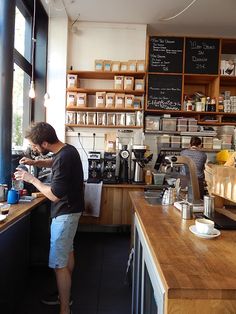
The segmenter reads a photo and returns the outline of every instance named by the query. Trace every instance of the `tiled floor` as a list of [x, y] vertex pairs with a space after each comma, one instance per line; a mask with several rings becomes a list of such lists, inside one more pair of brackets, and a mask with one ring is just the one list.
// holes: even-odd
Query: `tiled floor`
[[[72, 306], [73, 314], [131, 314], [131, 289], [125, 281], [126, 268], [130, 249], [130, 235], [127, 233], [106, 233], [82, 232], [77, 234], [75, 245], [76, 257], [76, 266], [74, 271], [72, 292], [73, 300], [74, 301]], [[54, 314], [59, 313], [59, 306], [47, 306], [40, 303], [40, 299], [48, 288], [53, 286], [54, 281], [54, 275], [46, 269], [38, 268], [33, 268], [29, 284], [23, 300], [15, 314]]]

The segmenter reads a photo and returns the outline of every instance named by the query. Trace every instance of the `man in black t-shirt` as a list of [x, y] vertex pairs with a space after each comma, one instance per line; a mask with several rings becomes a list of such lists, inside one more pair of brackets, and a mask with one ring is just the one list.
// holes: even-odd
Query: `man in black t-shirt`
[[84, 209], [83, 172], [81, 160], [78, 151], [71, 145], [65, 144], [58, 140], [56, 133], [53, 127], [47, 123], [41, 122], [35, 124], [26, 132], [26, 136], [32, 148], [42, 154], [53, 153], [53, 157], [50, 159], [34, 160], [24, 157], [20, 160], [20, 164], [32, 165], [40, 167], [52, 167], [52, 177], [51, 186], [46, 185], [32, 175], [28, 172], [18, 168], [15, 174], [17, 180], [21, 179], [32, 184], [49, 199], [52, 201], [51, 214], [52, 221], [51, 226], [50, 252], [49, 255], [49, 266], [55, 270], [59, 295], [60, 310], [60, 314], [67, 314], [71, 313], [69, 307], [72, 271], [74, 267], [74, 262], [73, 241], [81, 214]]

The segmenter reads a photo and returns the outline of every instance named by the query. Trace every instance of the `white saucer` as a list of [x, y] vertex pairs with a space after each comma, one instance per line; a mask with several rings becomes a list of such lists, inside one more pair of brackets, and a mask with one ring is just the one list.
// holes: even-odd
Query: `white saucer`
[[222, 233], [219, 230], [214, 228], [213, 230], [213, 234], [206, 234], [198, 233], [196, 229], [196, 226], [195, 225], [191, 225], [189, 228], [190, 231], [197, 236], [201, 238], [209, 239], [217, 237]]
[[4, 215], [0, 214], [0, 222], [2, 222], [6, 219], [7, 215]]

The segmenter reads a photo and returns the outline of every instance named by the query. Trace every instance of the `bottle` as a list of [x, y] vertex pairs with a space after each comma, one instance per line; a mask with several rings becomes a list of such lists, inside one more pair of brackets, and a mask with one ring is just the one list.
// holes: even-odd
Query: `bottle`
[[205, 111], [209, 112], [210, 110], [210, 104], [211, 100], [209, 96], [208, 98], [207, 96], [205, 106]]
[[186, 110], [188, 111], [192, 111], [193, 110], [193, 106], [191, 101], [189, 100], [188, 99], [186, 106]]
[[211, 112], [215, 112], [216, 110], [216, 100], [217, 99], [213, 98], [211, 100], [210, 106], [210, 110]]
[[12, 189], [19, 191], [22, 191], [24, 188], [24, 181], [22, 180], [16, 180], [15, 176], [14, 175], [13, 173], [12, 178]]
[[152, 174], [150, 169], [147, 169], [145, 172], [145, 184], [150, 185], [152, 184]]
[[223, 96], [219, 96], [219, 100], [218, 109], [219, 112], [224, 112], [224, 103]]

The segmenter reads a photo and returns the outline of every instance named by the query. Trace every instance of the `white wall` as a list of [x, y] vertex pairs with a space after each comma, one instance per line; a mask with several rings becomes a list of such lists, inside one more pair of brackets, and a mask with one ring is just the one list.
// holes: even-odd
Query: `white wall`
[[146, 25], [128, 24], [100, 23], [86, 22], [80, 22], [76, 24], [77, 32], [72, 32], [70, 26], [70, 40], [68, 52], [68, 67], [73, 66], [73, 70], [94, 70], [94, 63], [95, 59], [99, 59], [123, 61], [145, 59], [146, 39]]
[[47, 91], [50, 96], [50, 101], [47, 107], [46, 114], [46, 121], [52, 125], [56, 130], [58, 136], [60, 140], [65, 141], [65, 104], [67, 64], [67, 53], [68, 31], [68, 19], [63, 17], [64, 18], [51, 18], [49, 25], [49, 35], [48, 58], [48, 68], [47, 87]]

